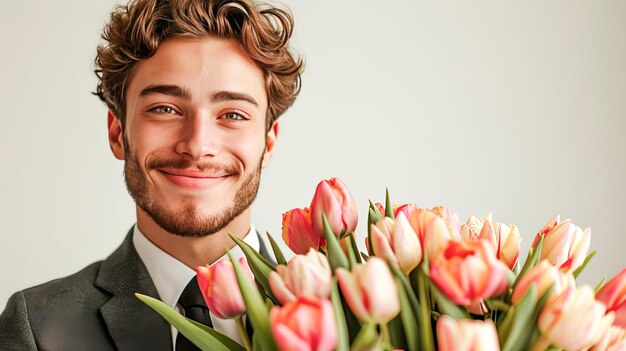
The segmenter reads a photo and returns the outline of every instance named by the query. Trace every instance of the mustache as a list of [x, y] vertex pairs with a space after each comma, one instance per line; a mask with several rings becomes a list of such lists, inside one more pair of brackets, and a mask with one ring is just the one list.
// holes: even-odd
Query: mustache
[[221, 172], [232, 175], [238, 175], [241, 173], [237, 163], [229, 163], [223, 164], [212, 162], [195, 162], [185, 158], [172, 158], [154, 157], [146, 161], [146, 167], [148, 170], [162, 168], [169, 168], [185, 170], [186, 169], [196, 169], [202, 172], [210, 171], [215, 172]]

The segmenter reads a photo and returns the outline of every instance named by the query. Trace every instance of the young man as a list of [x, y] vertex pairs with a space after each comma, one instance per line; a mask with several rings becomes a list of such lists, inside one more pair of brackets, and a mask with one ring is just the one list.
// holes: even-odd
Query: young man
[[[114, 11], [103, 33], [105, 44], [97, 49], [96, 72], [99, 78], [97, 94], [108, 106], [109, 143], [114, 156], [123, 161], [127, 187], [136, 204], [137, 221], [120, 247], [104, 261], [97, 262], [71, 276], [18, 292], [12, 296], [0, 318], [0, 350], [159, 350], [186, 349], [185, 340], [158, 315], [134, 297], [137, 292], [157, 297], [180, 311], [185, 310], [180, 299], [189, 288], [196, 291], [194, 267], [214, 262], [223, 256], [226, 248], [237, 251], [228, 234], [233, 233], [261, 251], [266, 251], [263, 241], [250, 224], [250, 208], [258, 189], [261, 171], [268, 163], [274, 150], [279, 128], [277, 120], [293, 102], [298, 93], [302, 63], [288, 52], [288, 43], [292, 29], [292, 17], [283, 10], [254, 4], [246, 0], [134, 0]], [[237, 332], [233, 322], [212, 317], [210, 323], [219, 330], [236, 338]]]

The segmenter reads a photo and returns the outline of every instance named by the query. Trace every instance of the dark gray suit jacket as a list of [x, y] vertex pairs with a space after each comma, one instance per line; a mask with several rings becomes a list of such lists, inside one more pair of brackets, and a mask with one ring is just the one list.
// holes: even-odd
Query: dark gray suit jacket
[[[132, 242], [132, 228], [121, 246], [106, 259], [92, 264], [75, 274], [15, 293], [11, 296], [4, 311], [0, 317], [0, 350], [169, 350], [173, 349], [169, 324], [159, 315], [135, 297], [135, 292], [159, 298], [157, 291], [144, 264], [139, 257]], [[267, 251], [261, 239], [261, 254], [267, 258]]]

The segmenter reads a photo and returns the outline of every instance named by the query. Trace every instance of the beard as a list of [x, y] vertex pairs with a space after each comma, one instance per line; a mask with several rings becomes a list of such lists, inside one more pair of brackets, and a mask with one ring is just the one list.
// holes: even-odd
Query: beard
[[183, 237], [204, 237], [215, 233], [221, 230], [242, 213], [252, 204], [257, 195], [260, 183], [262, 156], [256, 167], [247, 175], [243, 174], [237, 164], [218, 165], [213, 163], [205, 163], [197, 164], [185, 158], [168, 158], [154, 157], [146, 162], [146, 172], [155, 169], [166, 167], [178, 169], [186, 169], [194, 167], [202, 171], [210, 170], [215, 171], [223, 171], [231, 177], [237, 177], [241, 179], [241, 184], [234, 197], [233, 204], [214, 214], [207, 214], [200, 212], [195, 199], [191, 198], [184, 200], [183, 205], [176, 209], [170, 209], [150, 191], [146, 174], [142, 172], [137, 158], [124, 136], [125, 152], [124, 176], [128, 191], [136, 204], [144, 211], [162, 228], [168, 232]]

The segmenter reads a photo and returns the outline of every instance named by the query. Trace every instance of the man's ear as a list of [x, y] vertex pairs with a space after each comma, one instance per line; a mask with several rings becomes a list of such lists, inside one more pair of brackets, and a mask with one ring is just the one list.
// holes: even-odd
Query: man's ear
[[110, 147], [114, 156], [120, 160], [124, 160], [125, 156], [124, 149], [123, 134], [123, 130], [121, 122], [109, 109], [107, 117], [108, 119], [108, 136]]
[[279, 125], [278, 121], [275, 121], [266, 135], [266, 145], [263, 159], [261, 167], [264, 168], [268, 165], [272, 155], [275, 149], [276, 143], [277, 138], [279, 133]]

